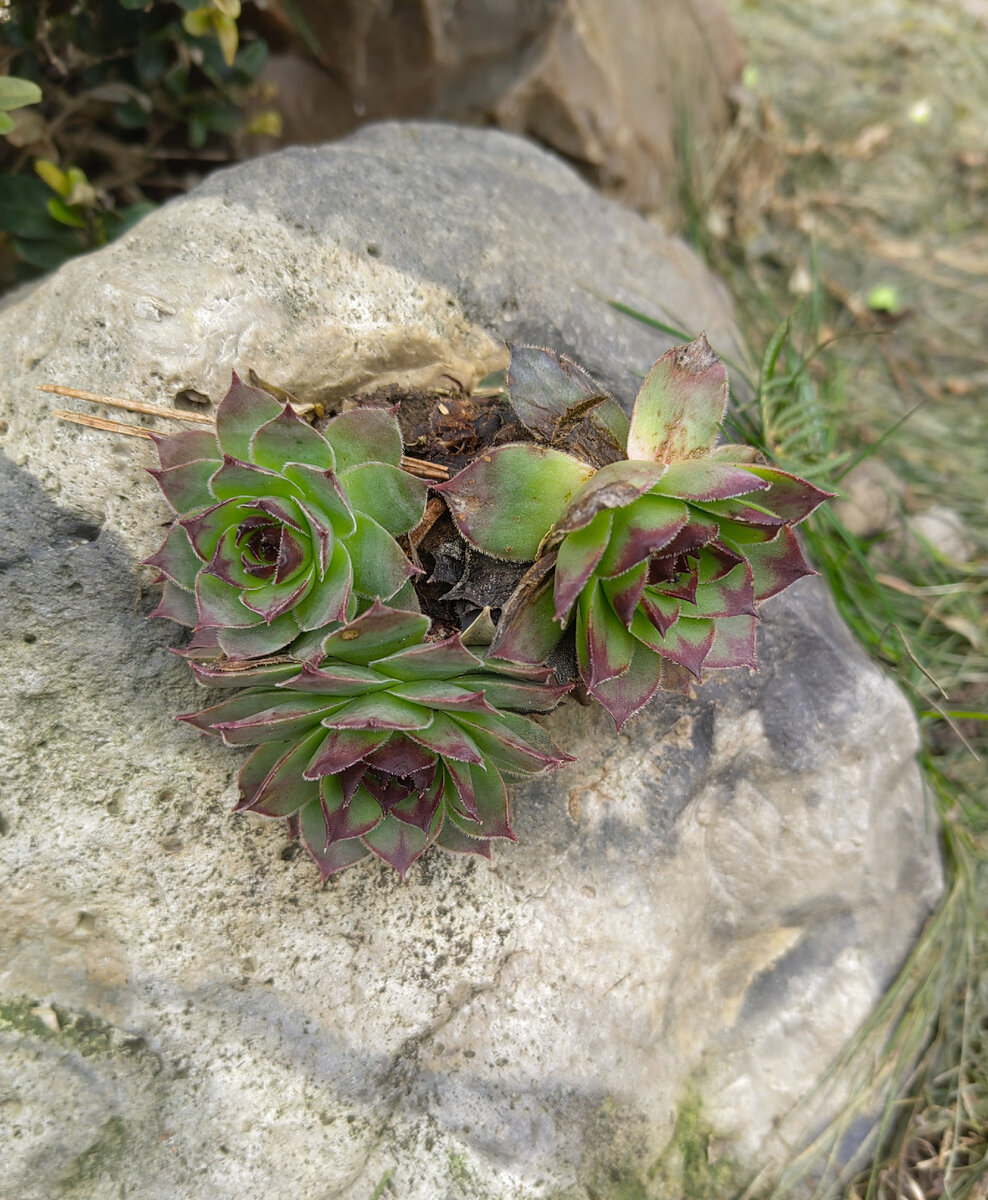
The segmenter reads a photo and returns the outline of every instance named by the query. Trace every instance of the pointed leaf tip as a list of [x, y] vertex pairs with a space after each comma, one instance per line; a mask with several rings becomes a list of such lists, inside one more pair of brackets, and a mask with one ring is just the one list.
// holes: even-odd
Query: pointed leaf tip
[[668, 463], [709, 454], [726, 411], [728, 392], [727, 373], [722, 363], [702, 333], [695, 341], [671, 349], [656, 362], [646, 377], [635, 403], [628, 441], [628, 457], [633, 459]]

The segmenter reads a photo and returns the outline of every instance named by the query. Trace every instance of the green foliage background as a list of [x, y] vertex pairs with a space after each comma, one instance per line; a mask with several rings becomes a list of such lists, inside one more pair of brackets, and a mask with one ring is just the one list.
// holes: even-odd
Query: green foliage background
[[89, 0], [83, 3], [19, 1], [0, 8], [0, 76], [8, 90], [37, 85], [41, 101], [1, 113], [0, 164], [0, 287], [9, 286], [117, 237], [155, 205], [193, 185], [209, 169], [240, 157], [247, 132], [277, 132], [278, 120], [257, 81], [267, 61], [268, 44], [255, 28], [245, 27], [238, 0]]

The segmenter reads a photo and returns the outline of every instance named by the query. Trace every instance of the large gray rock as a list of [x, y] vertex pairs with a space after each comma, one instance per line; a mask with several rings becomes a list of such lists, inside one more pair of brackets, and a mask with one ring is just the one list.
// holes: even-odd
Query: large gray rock
[[149, 478], [150, 446], [58, 424], [37, 385], [47, 381], [166, 403], [190, 388], [216, 400], [233, 369], [257, 371], [306, 398], [394, 380], [474, 379], [504, 360], [502, 337], [532, 339], [576, 355], [624, 397], [667, 342], [606, 305], [612, 295], [732, 350], [732, 324], [724, 294], [687, 249], [595, 195], [556, 160], [505, 134], [392, 124], [320, 150], [292, 151], [226, 172], [148, 219], [121, 242], [66, 267], [0, 316], [4, 445], [0, 555], [2, 645], [0, 984], [0, 1154], [5, 1199], [259, 1200], [287, 1195], [366, 1200], [387, 1171], [401, 1199], [680, 1196], [679, 1169], [717, 1151], [705, 1196], [780, 1152], [772, 1127], [820, 1077], [880, 997], [941, 889], [940, 868], [914, 759], [916, 733], [905, 701], [854, 645], [815, 580], [764, 606], [760, 674], [726, 673], [687, 699], [663, 698], [617, 737], [605, 715], [568, 704], [550, 720], [555, 736], [581, 763], [520, 790], [516, 805], [519, 846], [500, 847], [493, 865], [430, 853], [401, 882], [383, 866], [363, 865], [322, 886], [276, 824], [230, 816], [239, 757], [170, 719], [203, 699], [169, 649], [175, 630], [143, 619], [153, 603], [136, 560], [154, 547], [166, 512]]
[[398, 7], [389, 0], [295, 0], [294, 9], [303, 16], [320, 46], [318, 66], [307, 47], [272, 54], [263, 78], [277, 87], [277, 105], [282, 118], [281, 144], [314, 142], [340, 136], [365, 122], [398, 117], [427, 117], [490, 125], [529, 135], [561, 154], [610, 194], [641, 210], [659, 210], [681, 223], [681, 182], [690, 165], [681, 161], [686, 145], [694, 161], [714, 155], [733, 118], [731, 92], [741, 73], [742, 46], [719, 0], [456, 0], [406, 0]]

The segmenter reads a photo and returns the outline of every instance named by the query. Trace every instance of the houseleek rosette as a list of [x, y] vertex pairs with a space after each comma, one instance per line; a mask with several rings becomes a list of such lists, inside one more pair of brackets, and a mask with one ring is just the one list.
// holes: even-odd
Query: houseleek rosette
[[230, 658], [243, 659], [271, 654], [291, 644], [303, 632], [314, 631], [354, 615], [358, 597], [389, 599], [397, 594], [415, 570], [394, 539], [421, 521], [426, 497], [424, 484], [401, 470], [402, 441], [396, 418], [388, 409], [358, 409], [336, 416], [321, 435], [287, 404], [233, 376], [233, 384], [216, 411], [215, 431], [193, 430], [155, 438], [161, 468], [151, 471], [176, 515], [161, 549], [146, 562], [160, 571], [165, 587], [156, 614], [195, 628], [198, 645], [213, 643]]
[[[643, 707], [661, 686], [680, 687], [704, 668], [755, 667], [756, 605], [812, 571], [792, 529], [828, 495], [804, 480], [766, 464], [748, 446], [713, 446], [726, 410], [728, 387], [724, 366], [702, 337], [665, 353], [644, 379], [626, 435], [627, 458], [597, 466], [541, 443], [518, 443], [494, 449], [439, 488], [468, 543], [488, 554], [517, 561], [536, 560], [504, 610], [490, 654], [520, 664], [543, 662], [573, 622], [579, 675], [588, 692], [608, 710], [619, 726]], [[547, 412], [554, 412], [556, 429], [592, 409], [596, 397], [589, 385], [575, 397], [571, 365], [533, 347], [514, 349], [507, 382], [517, 412], [531, 410], [531, 389], [537, 385], [542, 426]], [[511, 390], [513, 378], [524, 393], [518, 405]]]
[[248, 686], [246, 690], [199, 713], [180, 718], [235, 745], [257, 746], [241, 772], [239, 809], [270, 817], [288, 817], [325, 877], [374, 854], [403, 875], [430, 844], [489, 857], [492, 839], [513, 838], [506, 781], [524, 779], [571, 761], [525, 713], [550, 711], [569, 688], [550, 685], [551, 671], [484, 661], [468, 650], [457, 635], [442, 641], [426, 642], [429, 618], [376, 603], [362, 615], [325, 637], [320, 665], [280, 659], [252, 664], [192, 664], [200, 681], [210, 686]]

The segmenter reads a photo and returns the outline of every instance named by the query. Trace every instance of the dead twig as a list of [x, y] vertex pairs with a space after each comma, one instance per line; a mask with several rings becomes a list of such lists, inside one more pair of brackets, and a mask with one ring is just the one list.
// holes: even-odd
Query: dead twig
[[90, 415], [62, 410], [52, 409], [52, 415], [62, 420], [91, 428], [113, 433], [117, 433], [146, 439], [150, 439], [151, 435], [148, 431], [136, 426]]
[[132, 412], [155, 416], [204, 424], [213, 424], [213, 418], [207, 415], [170, 408], [149, 405], [141, 402], [124, 400], [109, 396], [52, 384], [39, 385], [39, 390], [71, 398], [81, 399], [96, 404], [101, 404]]

